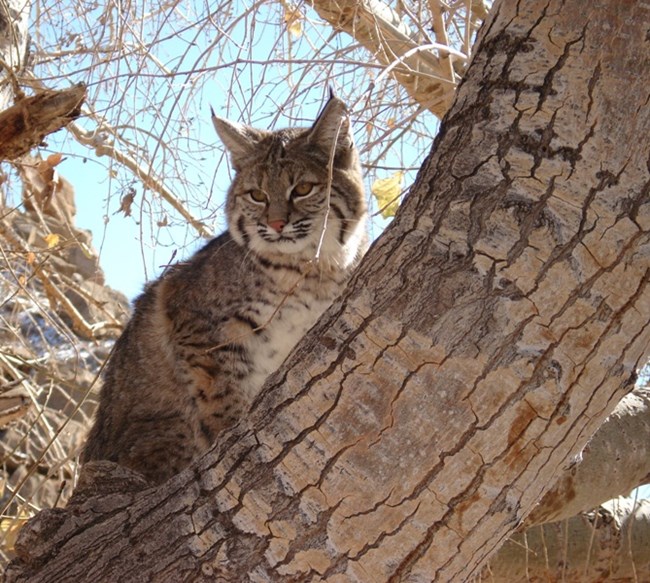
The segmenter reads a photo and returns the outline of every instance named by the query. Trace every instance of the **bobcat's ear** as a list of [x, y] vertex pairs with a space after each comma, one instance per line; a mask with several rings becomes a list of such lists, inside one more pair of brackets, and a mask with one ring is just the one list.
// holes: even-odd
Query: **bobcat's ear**
[[217, 133], [222, 142], [229, 152], [232, 165], [235, 170], [241, 169], [245, 164], [245, 160], [256, 152], [258, 144], [265, 136], [263, 132], [249, 126], [230, 121], [217, 117], [211, 108], [212, 122]]
[[308, 142], [316, 144], [326, 152], [330, 152], [333, 146], [335, 147], [337, 156], [345, 153], [351, 150], [354, 144], [349, 116], [347, 107], [344, 102], [337, 97], [332, 92], [328, 101], [322, 110], [314, 123], [308, 136]]

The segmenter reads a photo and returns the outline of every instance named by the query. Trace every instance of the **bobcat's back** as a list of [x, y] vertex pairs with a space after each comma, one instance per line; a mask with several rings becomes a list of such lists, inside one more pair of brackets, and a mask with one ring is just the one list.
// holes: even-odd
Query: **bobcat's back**
[[187, 261], [171, 268], [136, 300], [134, 313], [108, 363], [97, 415], [84, 452], [84, 460], [109, 459], [143, 473], [149, 479], [158, 483], [184, 468], [195, 457], [207, 449], [221, 430], [238, 421], [246, 412], [268, 375], [276, 370], [296, 344], [340, 292], [365, 248], [365, 202], [357, 153], [352, 140], [345, 105], [332, 97], [311, 128], [267, 132], [214, 118], [216, 129], [229, 151], [235, 175], [227, 197], [228, 232], [214, 239]]

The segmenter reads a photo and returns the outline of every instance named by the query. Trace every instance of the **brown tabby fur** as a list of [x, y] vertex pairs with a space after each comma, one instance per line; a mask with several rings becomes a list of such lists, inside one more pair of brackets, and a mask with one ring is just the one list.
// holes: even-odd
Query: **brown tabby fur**
[[190, 259], [169, 269], [136, 300], [134, 312], [108, 363], [98, 411], [83, 454], [83, 460], [107, 459], [141, 472], [149, 481], [160, 482], [180, 471], [209, 447], [221, 430], [241, 420], [268, 375], [277, 369], [298, 341], [338, 295], [364, 251], [366, 210], [360, 167], [344, 103], [332, 96], [311, 128], [264, 131], [213, 117], [214, 126], [229, 152], [235, 175], [226, 201], [228, 231], [207, 244]]

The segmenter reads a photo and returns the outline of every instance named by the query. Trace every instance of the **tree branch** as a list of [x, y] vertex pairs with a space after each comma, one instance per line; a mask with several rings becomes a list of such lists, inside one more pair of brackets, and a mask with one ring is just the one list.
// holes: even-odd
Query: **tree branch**
[[62, 128], [80, 115], [82, 103], [86, 95], [86, 88], [82, 83], [64, 90], [45, 90], [33, 96], [20, 98], [14, 105], [0, 113], [0, 160], [13, 160], [27, 153], [33, 148], [41, 144], [45, 136]]
[[97, 138], [106, 129], [108, 134], [112, 133], [109, 128], [102, 128], [93, 132], [86, 131], [74, 123], [67, 128], [77, 140], [82, 144], [93, 149], [97, 157], [107, 156], [127, 168], [141, 181], [143, 185], [159, 195], [186, 220], [198, 233], [201, 237], [208, 238], [213, 234], [205, 224], [196, 218], [192, 214], [173, 192], [168, 189], [163, 182], [153, 171], [144, 167], [127, 154], [121, 151], [112, 144]]
[[421, 47], [397, 13], [389, 6], [380, 0], [361, 2], [357, 0], [315, 0], [312, 5], [319, 15], [333, 26], [334, 30], [346, 32], [365, 47], [381, 64], [394, 67], [394, 76], [414, 100], [439, 117], [443, 117], [451, 103], [458, 80], [449, 64], [449, 53], [458, 53], [450, 47], [437, 49], [443, 56], [439, 57], [428, 47]]
[[563, 473], [552, 489], [548, 491], [526, 520], [526, 526], [563, 520], [596, 507], [600, 504], [618, 496], [627, 494], [636, 487], [650, 481], [650, 387], [640, 387], [622, 399], [614, 411], [598, 430], [577, 459]]

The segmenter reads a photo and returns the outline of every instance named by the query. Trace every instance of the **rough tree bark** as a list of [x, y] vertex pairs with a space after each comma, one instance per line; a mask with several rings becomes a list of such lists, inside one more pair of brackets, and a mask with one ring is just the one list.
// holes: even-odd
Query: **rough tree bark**
[[582, 512], [593, 509], [601, 503], [630, 492], [639, 485], [647, 484], [650, 478], [650, 387], [639, 387], [621, 400], [613, 412], [598, 430], [579, 457], [571, 463], [527, 518], [525, 524], [533, 525], [568, 519]]
[[[224, 435], [215, 448], [190, 469], [159, 488], [137, 491], [143, 485], [116, 470], [108, 484], [90, 476], [69, 509], [43, 512], [21, 533], [17, 546], [20, 558], [8, 571], [8, 581], [367, 581], [467, 581], [522, 523], [540, 497], [629, 390], [650, 343], [650, 119], [645, 4], [629, 1], [510, 1], [497, 2], [481, 36], [473, 63], [420, 175], [394, 223], [371, 249], [349, 288], [267, 384], [246, 422]], [[95, 486], [108, 492], [94, 497]]]
[[[361, 3], [356, 0], [313, 0], [312, 5], [321, 17], [331, 24], [334, 29], [349, 34], [362, 45], [380, 62], [394, 68], [395, 78], [416, 102], [441, 118], [447, 112], [454, 95], [458, 77], [454, 75], [452, 64], [444, 50], [437, 56], [438, 49], [418, 45], [417, 39], [391, 7], [378, 0]], [[615, 423], [605, 423], [590, 444], [587, 467], [575, 462], [558, 478], [560, 482], [548, 493], [535, 514], [526, 523], [535, 524], [575, 516], [575, 510], [588, 510], [620, 493], [650, 481], [650, 467], [650, 452], [648, 448], [650, 429], [650, 409], [646, 406], [638, 407], [639, 399], [647, 404], [647, 393], [641, 393], [640, 397], [631, 401], [631, 408], [621, 404], [623, 410]], [[450, 45], [444, 25], [443, 13], [449, 7], [438, 0], [431, 0], [427, 5], [436, 41], [445, 46]], [[469, 3], [473, 18], [483, 21], [489, 10], [484, 1]], [[616, 481], [602, 471], [603, 466], [616, 473]], [[620, 432], [621, 428], [633, 426], [635, 430]]]
[[483, 570], [482, 577], [492, 583], [527, 583], [556, 581], [637, 583], [650, 580], [650, 501], [615, 497], [629, 492], [638, 485], [647, 483], [650, 478], [650, 387], [639, 387], [622, 399], [577, 458], [573, 459], [525, 520], [518, 532], [503, 545]]

